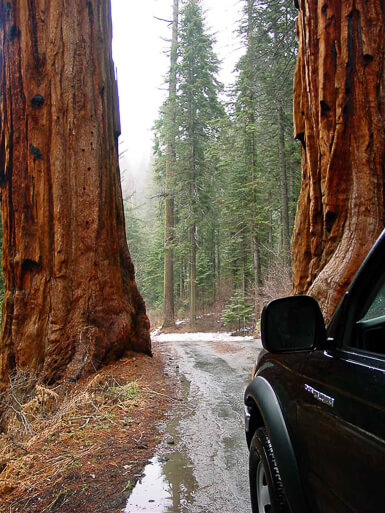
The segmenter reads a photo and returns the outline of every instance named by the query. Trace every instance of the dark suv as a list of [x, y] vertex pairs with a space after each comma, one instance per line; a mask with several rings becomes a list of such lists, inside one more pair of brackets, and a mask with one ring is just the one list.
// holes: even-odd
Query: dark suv
[[253, 379], [245, 391], [245, 409], [246, 433], [250, 451], [250, 484], [253, 513], [377, 513], [385, 511], [385, 229], [362, 265], [336, 311], [326, 330], [317, 302], [309, 296], [294, 296], [273, 301], [263, 310], [261, 327], [264, 350], [259, 356]]

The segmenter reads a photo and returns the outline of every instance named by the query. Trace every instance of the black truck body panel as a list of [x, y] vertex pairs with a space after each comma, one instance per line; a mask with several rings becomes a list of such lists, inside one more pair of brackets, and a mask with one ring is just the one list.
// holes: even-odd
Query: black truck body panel
[[327, 339], [311, 351], [277, 354], [264, 351], [259, 358], [255, 376], [245, 391], [245, 402], [250, 414], [247, 438], [249, 442], [255, 429], [264, 424], [270, 437], [290, 509], [294, 513], [373, 513], [385, 509], [385, 260], [385, 230], [368, 255], [338, 307], [327, 329]]

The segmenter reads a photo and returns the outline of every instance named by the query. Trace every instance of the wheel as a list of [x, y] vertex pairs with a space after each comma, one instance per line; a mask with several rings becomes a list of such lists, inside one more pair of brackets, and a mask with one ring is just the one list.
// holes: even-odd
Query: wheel
[[250, 447], [249, 466], [250, 489], [252, 509], [252, 513], [290, 513], [283, 487], [280, 475], [276, 462], [271, 443], [265, 428], [261, 427], [256, 430], [252, 439]]

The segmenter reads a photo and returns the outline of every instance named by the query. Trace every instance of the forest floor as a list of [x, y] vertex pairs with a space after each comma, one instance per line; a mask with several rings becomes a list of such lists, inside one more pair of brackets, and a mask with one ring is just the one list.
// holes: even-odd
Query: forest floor
[[[211, 332], [227, 332], [231, 331], [229, 327], [224, 325], [221, 318], [223, 309], [222, 304], [221, 306], [215, 310], [208, 313], [197, 316], [196, 324], [194, 328], [191, 327], [190, 322], [188, 318], [176, 321], [175, 327], [169, 328], [163, 328], [158, 332], [165, 333], [187, 333], [202, 332], [206, 333]], [[255, 328], [255, 323], [252, 321], [240, 332], [234, 331], [234, 335], [251, 334]], [[155, 317], [155, 321], [151, 324], [160, 324], [159, 317]]]
[[105, 367], [97, 373], [73, 385], [50, 387], [35, 387], [34, 395], [22, 398], [22, 380], [13, 384], [11, 407], [14, 411], [13, 424], [6, 434], [0, 435], [0, 513], [56, 512], [65, 513], [120, 513], [125, 506], [131, 491], [161, 438], [160, 423], [166, 413], [178, 404], [178, 390], [164, 371], [168, 356], [163, 354], [159, 344], [153, 343], [154, 358], [137, 354], [130, 354], [115, 364]]
[[[26, 383], [25, 376], [17, 376], [12, 385], [8, 400], [10, 414], [8, 431], [0, 435], [0, 513], [47, 513], [51, 512], [70, 513], [120, 513], [146, 464], [153, 454], [162, 437], [162, 422], [168, 412], [175, 409], [181, 401], [181, 390], [167, 369], [172, 359], [159, 342], [153, 342], [153, 357], [132, 353], [115, 364], [107, 366], [95, 374], [75, 384], [62, 384], [51, 387], [31, 386]], [[222, 331], [216, 315], [199, 318], [195, 331]], [[174, 331], [181, 333], [190, 331], [187, 321], [180, 321]]]

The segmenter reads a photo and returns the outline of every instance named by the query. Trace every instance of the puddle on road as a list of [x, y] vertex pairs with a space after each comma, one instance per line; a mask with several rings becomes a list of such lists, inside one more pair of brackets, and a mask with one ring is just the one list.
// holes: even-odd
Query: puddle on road
[[155, 456], [146, 467], [144, 472], [145, 474], [141, 481], [137, 483], [129, 499], [124, 513], [149, 513], [153, 512], [160, 513], [182, 513], [192, 511], [187, 507], [193, 502], [193, 496], [196, 485], [191, 466], [184, 455], [178, 452], [174, 452], [168, 456], [168, 459]]
[[162, 465], [158, 458], [154, 457], [145, 468], [144, 472], [144, 476], [138, 483], [131, 494], [124, 513], [150, 512], [167, 511], [168, 506], [171, 504], [170, 495], [167, 488], [167, 484], [162, 471]]
[[[186, 454], [179, 449], [180, 438], [178, 429], [179, 425], [185, 414], [175, 415], [167, 424], [165, 441], [169, 443], [168, 449], [162, 448], [159, 455], [151, 459], [144, 470], [144, 476], [138, 481], [129, 498], [124, 513], [191, 513], [189, 506], [193, 503], [194, 493], [198, 486], [193, 473], [193, 464]], [[188, 397], [190, 389], [190, 382], [181, 375], [181, 382], [184, 399]], [[173, 451], [171, 447], [176, 447]]]

